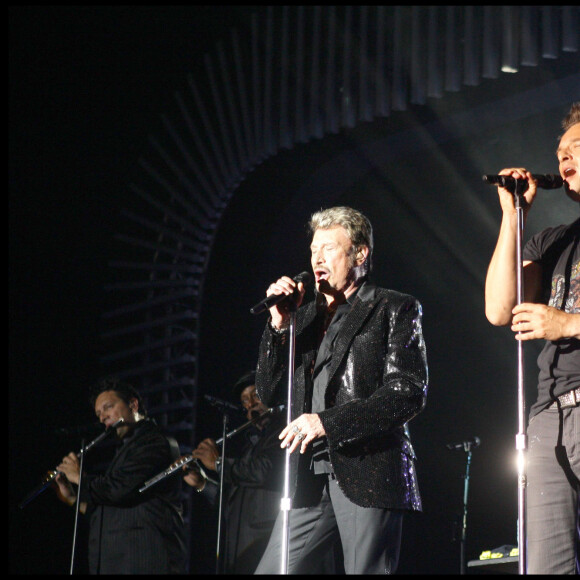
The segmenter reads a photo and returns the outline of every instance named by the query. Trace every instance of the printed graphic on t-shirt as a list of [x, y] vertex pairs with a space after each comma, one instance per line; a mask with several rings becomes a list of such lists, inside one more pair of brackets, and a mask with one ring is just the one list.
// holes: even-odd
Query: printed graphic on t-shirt
[[[568, 313], [580, 313], [580, 260], [572, 265], [570, 280], [570, 289], [563, 310]], [[562, 274], [558, 274], [553, 277], [552, 282], [551, 297], [550, 295], [549, 306], [562, 309], [566, 288], [565, 278]]]

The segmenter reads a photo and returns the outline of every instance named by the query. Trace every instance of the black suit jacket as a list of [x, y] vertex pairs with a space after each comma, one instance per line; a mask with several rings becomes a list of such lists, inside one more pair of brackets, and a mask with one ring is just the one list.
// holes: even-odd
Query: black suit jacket
[[[415, 457], [406, 423], [422, 410], [426, 402], [428, 375], [426, 353], [422, 330], [422, 307], [413, 296], [365, 283], [360, 289], [337, 337], [325, 397], [326, 409], [319, 414], [327, 435], [332, 466], [342, 492], [354, 503], [361, 506], [420, 511], [422, 506], [416, 476]], [[312, 391], [311, 373], [317, 352], [323, 316], [313, 301], [298, 310], [296, 320], [296, 338], [294, 388], [292, 399], [292, 419], [310, 410]], [[278, 334], [267, 325], [260, 346], [256, 380], [259, 396], [268, 405], [287, 390], [288, 352], [288, 332]], [[298, 469], [299, 453], [292, 453], [292, 489], [302, 486], [308, 476], [307, 469]]]
[[185, 559], [186, 555], [184, 529], [180, 499], [181, 478], [168, 478], [143, 493], [138, 492], [144, 482], [165, 469], [179, 457], [179, 450], [170, 439], [161, 433], [153, 421], [143, 420], [137, 424], [133, 434], [124, 438], [106, 472], [99, 476], [84, 475], [81, 490], [82, 501], [87, 501], [87, 514], [90, 518], [89, 541], [89, 566], [91, 574], [158, 574], [185, 573]]

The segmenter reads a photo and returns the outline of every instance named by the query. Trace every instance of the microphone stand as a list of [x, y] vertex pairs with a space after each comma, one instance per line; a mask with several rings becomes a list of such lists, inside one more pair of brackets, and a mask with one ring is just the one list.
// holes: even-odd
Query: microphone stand
[[[526, 437], [524, 371], [524, 362], [523, 341], [517, 340], [518, 366], [518, 381], [517, 388], [518, 410], [518, 432], [516, 436], [516, 442], [518, 474], [518, 572], [522, 575], [527, 574], [527, 547], [526, 543], [527, 533], [526, 508], [526, 490], [527, 482], [525, 453], [527, 445]], [[520, 179], [516, 181], [513, 193], [517, 216], [516, 251], [517, 297], [517, 305], [521, 304], [524, 300], [522, 252], [524, 223], [522, 202], [524, 193], [527, 187], [527, 183], [523, 182], [524, 191], [518, 191]]]
[[460, 574], [462, 575], [466, 574], [465, 557], [466, 532], [467, 528], [467, 508], [470, 466], [472, 457], [472, 443], [468, 441], [464, 443], [464, 449], [467, 453], [467, 458], [466, 471], [464, 479], [463, 511], [462, 528], [460, 546]]
[[223, 503], [224, 475], [224, 465], [226, 445], [227, 435], [227, 426], [229, 419], [227, 408], [223, 405], [223, 426], [221, 460], [221, 464], [219, 485], [218, 524], [216, 548], [216, 575], [219, 575], [220, 571], [220, 556], [221, 534]]
[[75, 515], [72, 547], [70, 569], [70, 575], [73, 575], [75, 555], [76, 542], [78, 522], [79, 518], [81, 490], [85, 450], [85, 442], [84, 437], [81, 442], [80, 458], [79, 475], [79, 480], [77, 492], [77, 499], [75, 509]]
[[[290, 454], [289, 447], [286, 447], [284, 478], [284, 494], [281, 500], [281, 509], [283, 513], [282, 539], [281, 548], [281, 574], [288, 575], [289, 541], [289, 513], [291, 508], [290, 487]], [[296, 314], [297, 308], [296, 303], [293, 299], [289, 300], [290, 317], [288, 349], [289, 349], [288, 368], [287, 411], [287, 425], [292, 421], [292, 400], [294, 380], [295, 344], [296, 340], [295, 336]]]

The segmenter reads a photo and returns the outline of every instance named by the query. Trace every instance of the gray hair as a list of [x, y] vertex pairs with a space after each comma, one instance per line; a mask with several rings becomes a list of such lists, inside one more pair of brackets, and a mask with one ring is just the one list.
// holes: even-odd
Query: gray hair
[[372, 267], [373, 233], [372, 225], [367, 217], [359, 211], [346, 206], [338, 206], [315, 212], [311, 217], [308, 225], [311, 235], [321, 229], [329, 229], [336, 226], [340, 226], [344, 228], [352, 243], [352, 257], [354, 263], [354, 257], [361, 248], [366, 246], [369, 250], [369, 254], [366, 260], [360, 267], [360, 272], [357, 272], [357, 279], [370, 273]]

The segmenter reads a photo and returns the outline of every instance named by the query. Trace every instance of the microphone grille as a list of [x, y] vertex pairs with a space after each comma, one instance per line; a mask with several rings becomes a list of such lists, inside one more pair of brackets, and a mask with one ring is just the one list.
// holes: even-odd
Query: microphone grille
[[555, 174], [550, 174], [545, 176], [545, 183], [544, 187], [552, 189], [558, 189], [562, 187], [564, 182], [563, 178], [559, 175]]

